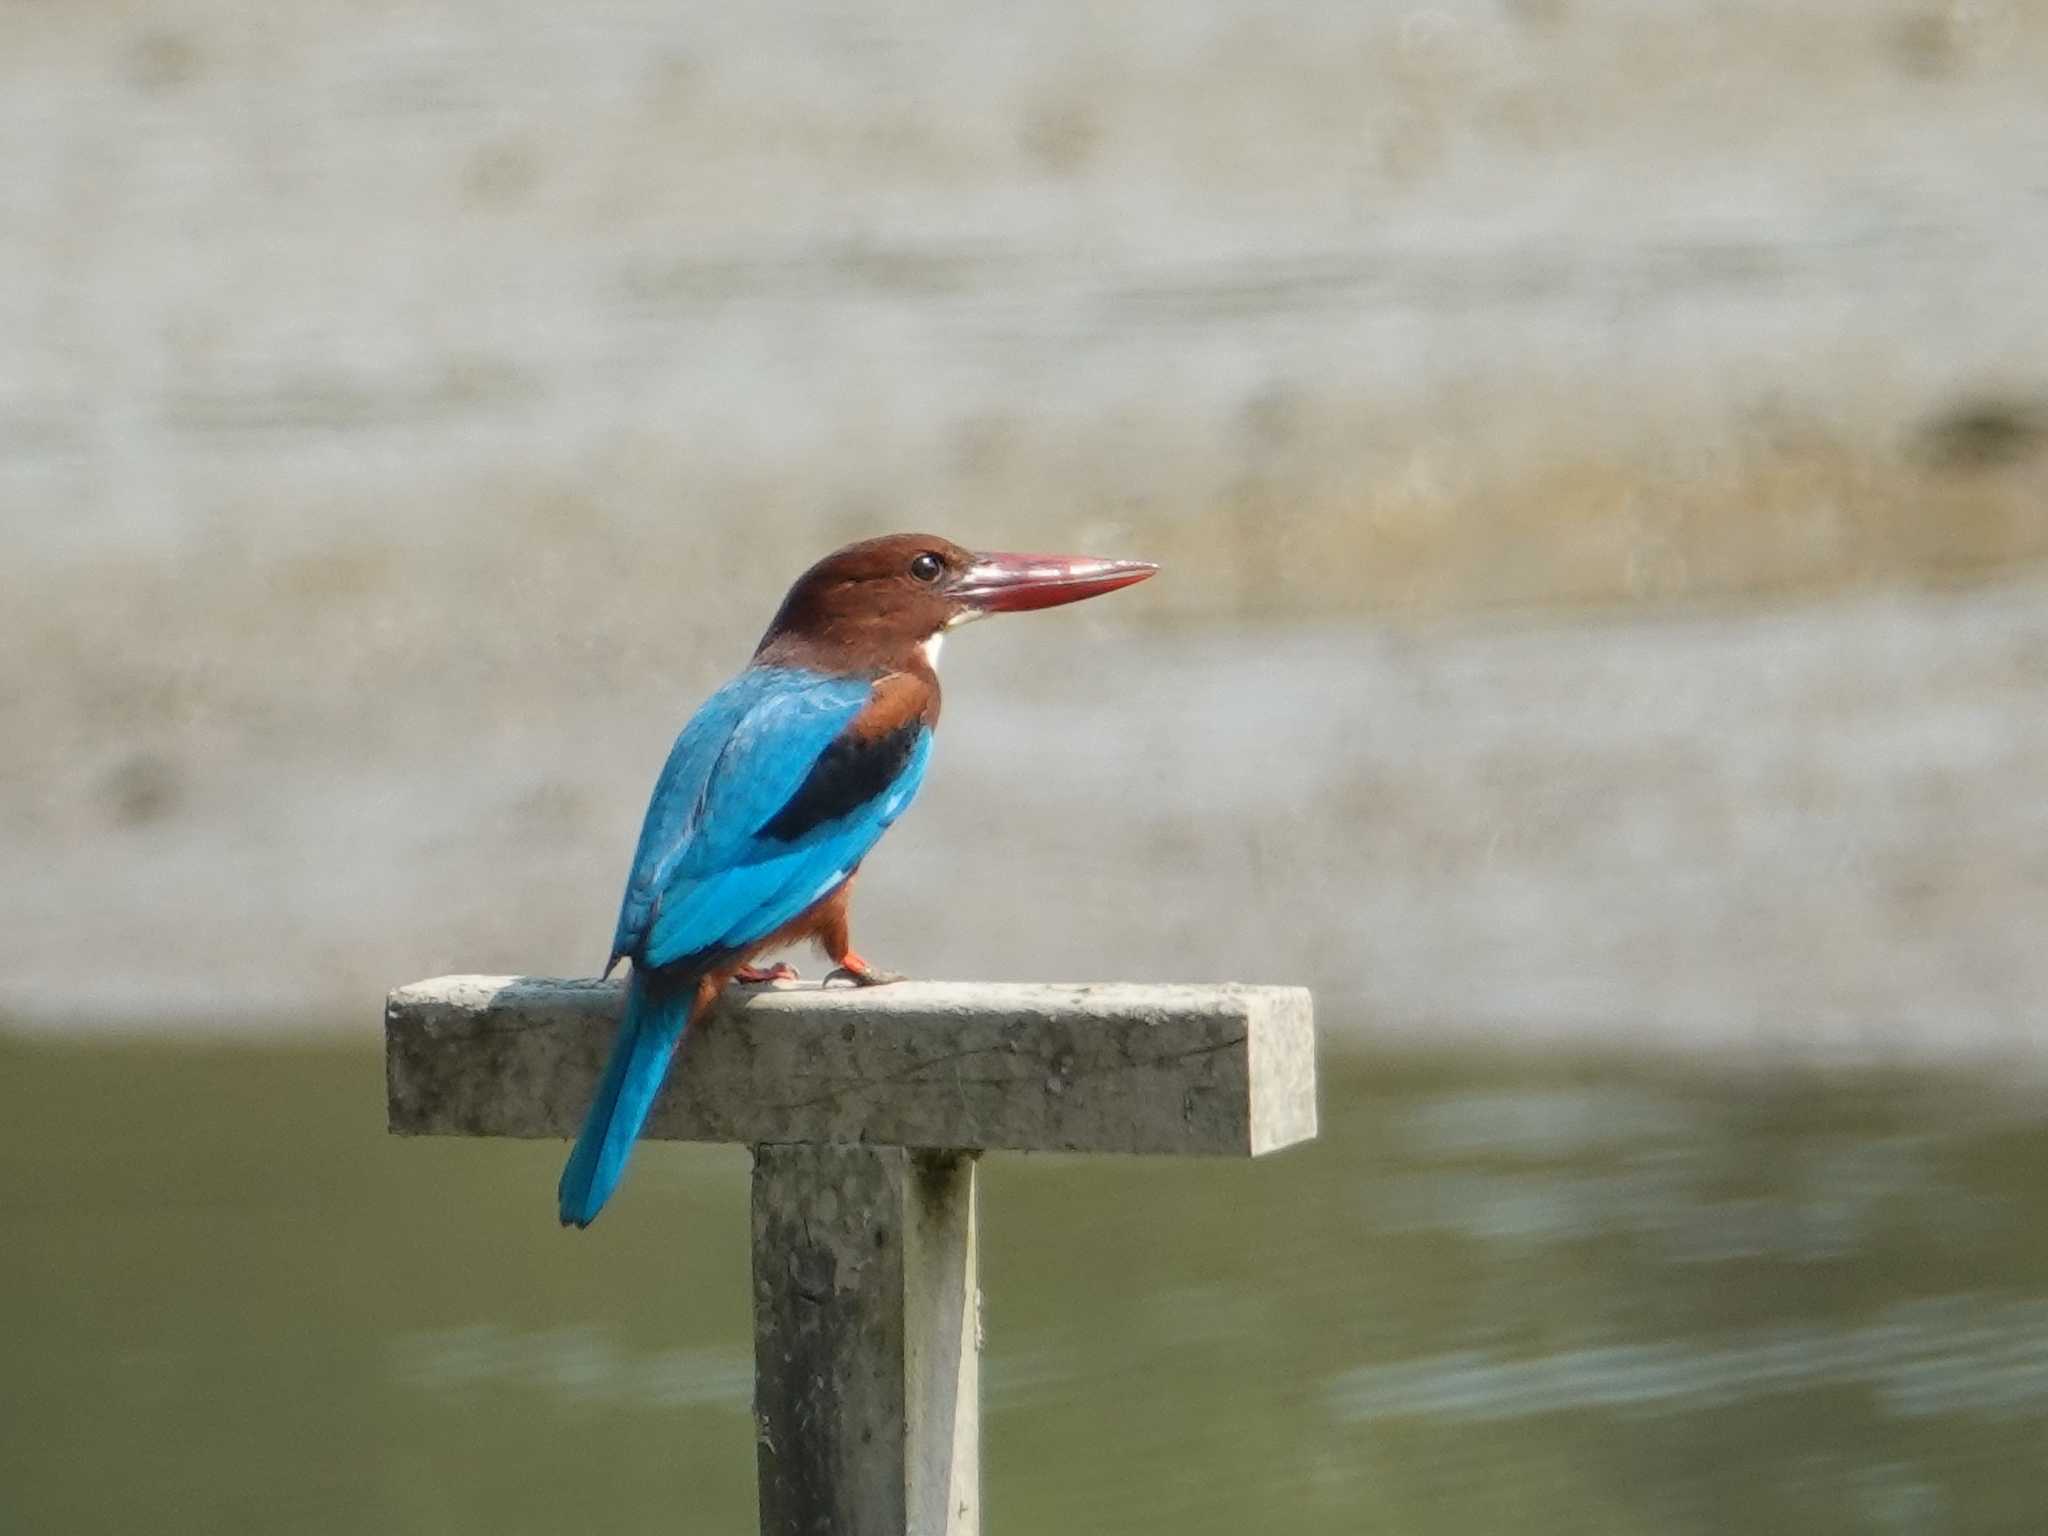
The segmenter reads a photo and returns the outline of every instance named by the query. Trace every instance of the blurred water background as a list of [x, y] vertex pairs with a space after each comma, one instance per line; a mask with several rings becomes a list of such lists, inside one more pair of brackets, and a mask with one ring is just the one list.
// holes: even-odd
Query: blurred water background
[[446, 970], [585, 973], [599, 962], [646, 789], [677, 725], [742, 659], [793, 572], [844, 538], [924, 526], [971, 544], [1150, 555], [1166, 575], [1101, 605], [975, 629], [947, 649], [948, 723], [930, 785], [863, 879], [859, 936], [870, 955], [921, 975], [1308, 982], [1326, 1033], [1325, 1139], [1252, 1168], [993, 1159], [986, 1174], [993, 1530], [2033, 1531], [2048, 1390], [2048, 1259], [2039, 1244], [2048, 716], [2048, 5], [1459, 0], [1444, 4], [875, 5], [30, 3], [0, 9], [0, 1530], [322, 1530], [748, 1527], [743, 1154], [654, 1148], [607, 1223], [571, 1242], [548, 1219], [556, 1149], [385, 1143], [374, 1032], [385, 987]]

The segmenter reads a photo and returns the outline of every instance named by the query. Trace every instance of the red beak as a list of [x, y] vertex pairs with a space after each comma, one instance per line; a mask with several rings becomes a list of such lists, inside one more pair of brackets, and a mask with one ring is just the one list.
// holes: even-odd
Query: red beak
[[1081, 600], [1134, 584], [1154, 574], [1158, 567], [1152, 562], [1033, 554], [989, 552], [975, 554], [974, 563], [952, 583], [951, 594], [969, 609], [986, 613], [1015, 612], [1044, 608]]

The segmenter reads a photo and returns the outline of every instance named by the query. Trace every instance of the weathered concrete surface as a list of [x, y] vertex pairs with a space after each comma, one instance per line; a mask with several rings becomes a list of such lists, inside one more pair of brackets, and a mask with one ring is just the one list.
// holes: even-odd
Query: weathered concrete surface
[[978, 1360], [974, 1166], [971, 1155], [925, 1156], [893, 1147], [787, 1144], [756, 1148], [752, 1209], [760, 1530], [768, 1536], [970, 1536], [978, 1530]]
[[[873, 989], [802, 986], [736, 990], [687, 1038], [645, 1134], [654, 1138], [733, 1142], [866, 1142], [918, 1147], [1256, 1156], [1313, 1137], [1316, 1123], [1311, 995], [1304, 988], [1127, 984], [1075, 985], [909, 982]], [[386, 1004], [386, 1047], [391, 1129], [402, 1134], [573, 1136], [610, 1045], [625, 993], [621, 981], [446, 976], [396, 990]]]
[[978, 1198], [973, 1154], [918, 1154], [908, 1160], [904, 1205], [905, 1281], [904, 1285], [906, 1413], [905, 1484], [911, 1531], [950, 1536], [974, 1536], [979, 1529], [980, 1292], [978, 1282]]

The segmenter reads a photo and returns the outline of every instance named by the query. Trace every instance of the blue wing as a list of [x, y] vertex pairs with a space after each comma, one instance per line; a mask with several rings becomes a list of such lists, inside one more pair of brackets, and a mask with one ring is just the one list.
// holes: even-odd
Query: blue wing
[[613, 951], [644, 968], [660, 968], [756, 943], [795, 918], [847, 876], [916, 794], [930, 753], [930, 731], [918, 723], [851, 756], [842, 735], [871, 697], [871, 681], [783, 668], [757, 668], [744, 673], [708, 700], [679, 737], [655, 790], [625, 895]]
[[785, 668], [756, 668], [744, 673], [709, 699], [676, 740], [650, 803], [620, 915], [613, 953], [635, 961], [626, 1010], [606, 1068], [558, 1187], [560, 1219], [584, 1227], [596, 1218], [620, 1180], [688, 1021], [696, 961], [750, 946], [788, 924], [845, 878], [916, 794], [930, 753], [931, 733], [921, 714], [879, 732], [849, 729], [875, 693], [872, 682]]

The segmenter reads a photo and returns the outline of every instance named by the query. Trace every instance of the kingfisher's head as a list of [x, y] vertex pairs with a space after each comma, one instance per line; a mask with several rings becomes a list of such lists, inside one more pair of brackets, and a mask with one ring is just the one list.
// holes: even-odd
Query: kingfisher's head
[[1102, 594], [1146, 579], [1157, 566], [1143, 561], [971, 551], [939, 536], [904, 532], [848, 545], [817, 562], [793, 584], [757, 650], [756, 659], [859, 668], [904, 666], [915, 653], [933, 659], [936, 638], [946, 630], [989, 614], [1049, 607]]

